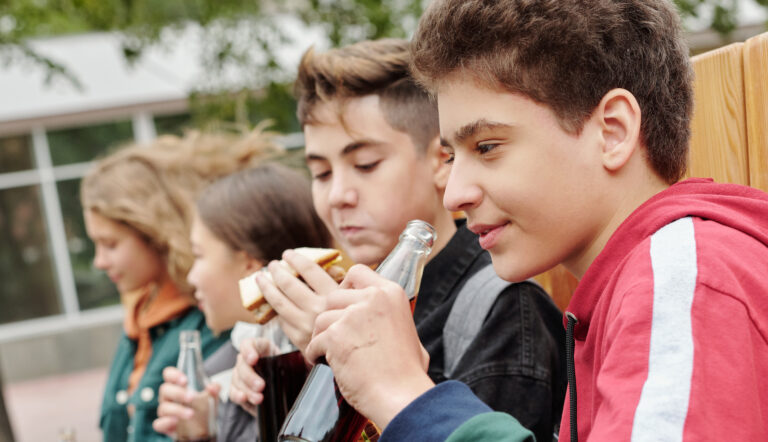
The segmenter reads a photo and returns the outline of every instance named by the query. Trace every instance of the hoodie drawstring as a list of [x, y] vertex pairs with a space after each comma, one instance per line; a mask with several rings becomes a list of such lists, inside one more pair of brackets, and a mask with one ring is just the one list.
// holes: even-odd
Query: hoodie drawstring
[[578, 442], [577, 423], [577, 398], [575, 372], [574, 349], [575, 345], [574, 334], [574, 326], [578, 321], [575, 315], [566, 311], [567, 322], [566, 335], [566, 347], [567, 369], [570, 409], [570, 438], [571, 442]]

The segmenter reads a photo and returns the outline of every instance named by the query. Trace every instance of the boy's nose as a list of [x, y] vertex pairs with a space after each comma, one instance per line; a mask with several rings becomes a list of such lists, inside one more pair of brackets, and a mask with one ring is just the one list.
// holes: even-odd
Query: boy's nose
[[454, 212], [465, 211], [477, 207], [482, 200], [482, 191], [478, 185], [473, 182], [471, 175], [468, 175], [466, 169], [459, 167], [454, 163], [449, 176], [444, 194], [443, 203], [446, 209]]
[[332, 207], [336, 208], [356, 205], [358, 201], [358, 192], [351, 186], [344, 182], [344, 180], [338, 179], [333, 181], [329, 196], [329, 203]]

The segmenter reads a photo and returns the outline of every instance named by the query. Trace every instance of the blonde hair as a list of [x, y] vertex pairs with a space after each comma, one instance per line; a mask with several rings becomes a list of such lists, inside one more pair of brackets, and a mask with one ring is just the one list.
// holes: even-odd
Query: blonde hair
[[98, 161], [81, 181], [81, 203], [84, 210], [94, 212], [135, 229], [162, 258], [166, 265], [168, 274], [182, 293], [191, 295], [192, 289], [185, 279], [194, 259], [189, 238], [191, 220], [198, 191], [211, 182], [225, 175], [256, 165], [266, 159], [274, 156], [282, 150], [274, 141], [274, 134], [266, 132], [260, 126], [248, 134], [190, 132], [183, 137], [161, 136], [148, 145], [131, 145], [120, 149]]

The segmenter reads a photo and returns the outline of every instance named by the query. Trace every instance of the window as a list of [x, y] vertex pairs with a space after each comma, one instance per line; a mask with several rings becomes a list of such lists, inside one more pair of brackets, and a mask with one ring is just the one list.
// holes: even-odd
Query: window
[[30, 137], [26, 135], [13, 137], [0, 138], [0, 173], [15, 172], [34, 168], [34, 162], [32, 152]]
[[[6, 136], [0, 134], [0, 306], [0, 324], [4, 324], [55, 315], [74, 315], [81, 311], [118, 304], [119, 296], [114, 285], [103, 272], [93, 267], [94, 246], [86, 234], [79, 194], [81, 178], [89, 169], [93, 160], [134, 139], [134, 122], [141, 119], [128, 117], [118, 121], [52, 130], [36, 129], [33, 134]], [[156, 116], [150, 119], [157, 134], [180, 134], [193, 123], [189, 114]], [[304, 168], [303, 149], [290, 149], [278, 160], [288, 165], [299, 168]], [[293, 134], [282, 141], [294, 148], [304, 143], [300, 134]]]
[[120, 121], [82, 127], [48, 131], [47, 136], [53, 166], [91, 161], [97, 157], [110, 151], [119, 145], [129, 142], [133, 139], [133, 129], [130, 121]]
[[88, 171], [91, 161], [118, 146], [133, 141], [133, 124], [129, 119], [50, 131], [36, 130], [34, 134], [0, 137], [0, 306], [0, 324], [8, 323], [60, 314], [71, 315], [81, 311], [119, 303], [119, 297], [115, 287], [102, 272], [92, 266], [94, 247], [86, 235], [79, 197], [80, 178]]
[[119, 295], [114, 285], [102, 271], [94, 268], [92, 264], [95, 250], [93, 243], [86, 234], [79, 194], [81, 178], [57, 182], [57, 186], [66, 237], [66, 242], [75, 283], [79, 306], [81, 310], [85, 310], [119, 303]]
[[0, 310], [0, 323], [4, 323], [58, 314], [62, 312], [58, 287], [56, 285], [52, 256], [42, 208], [40, 186], [34, 185], [0, 190], [0, 301], [3, 306]]

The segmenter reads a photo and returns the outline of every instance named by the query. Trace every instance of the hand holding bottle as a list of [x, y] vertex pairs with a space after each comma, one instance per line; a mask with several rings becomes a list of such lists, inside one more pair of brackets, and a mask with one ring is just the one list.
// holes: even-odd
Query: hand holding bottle
[[356, 409], [383, 428], [401, 410], [416, 398], [434, 385], [426, 373], [429, 357], [418, 338], [407, 297], [400, 286], [364, 266], [357, 265], [351, 268], [339, 289], [332, 292], [326, 297], [326, 310], [317, 317], [313, 337], [305, 353], [307, 358], [313, 360], [324, 356], [331, 367], [344, 398]]
[[[175, 367], [166, 367], [163, 371], [163, 375], [164, 383], [160, 386], [158, 398], [159, 403], [158, 408], [158, 418], [153, 421], [153, 429], [157, 432], [171, 436], [175, 433], [179, 420], [188, 419], [193, 416], [194, 411], [190, 406], [196, 394], [187, 390], [187, 380], [183, 373]], [[221, 387], [217, 384], [212, 382], [205, 389], [211, 397], [216, 398]]]
[[187, 418], [179, 419], [176, 425], [175, 438], [176, 442], [215, 442], [217, 429], [217, 411], [218, 397], [211, 397], [207, 387], [211, 384], [203, 368], [200, 334], [197, 330], [181, 330], [179, 337], [180, 348], [177, 368], [183, 375], [186, 381], [186, 388], [189, 393], [187, 406], [192, 409], [192, 414]]
[[240, 406], [250, 414], [257, 417], [257, 406], [263, 401], [263, 393], [265, 386], [264, 380], [257, 374], [254, 368], [262, 354], [266, 355], [271, 353], [270, 349], [273, 344], [267, 338], [260, 337], [258, 338], [248, 338], [243, 340], [240, 345], [240, 349], [232, 375], [229, 393], [230, 400]]

